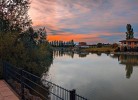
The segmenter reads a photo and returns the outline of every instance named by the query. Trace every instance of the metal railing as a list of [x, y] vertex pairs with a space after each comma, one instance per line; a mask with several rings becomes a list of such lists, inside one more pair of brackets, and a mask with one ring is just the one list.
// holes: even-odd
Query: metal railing
[[3, 77], [7, 83], [11, 86], [20, 97], [21, 100], [87, 100], [87, 99], [83, 97], [78, 95], [75, 90], [68, 90], [61, 87], [51, 82], [41, 78], [24, 70], [20, 68], [17, 68], [13, 66], [8, 63], [4, 62], [3, 65]]

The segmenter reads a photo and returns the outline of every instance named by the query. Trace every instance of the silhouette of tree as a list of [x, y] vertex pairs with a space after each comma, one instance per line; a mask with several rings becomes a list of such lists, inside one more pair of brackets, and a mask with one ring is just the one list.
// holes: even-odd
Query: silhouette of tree
[[74, 47], [74, 40], [71, 40], [71, 46]]
[[118, 44], [117, 43], [113, 43], [112, 46], [112, 48], [117, 48], [118, 46]]
[[102, 43], [98, 43], [97, 46], [99, 48], [103, 47], [102, 46]]

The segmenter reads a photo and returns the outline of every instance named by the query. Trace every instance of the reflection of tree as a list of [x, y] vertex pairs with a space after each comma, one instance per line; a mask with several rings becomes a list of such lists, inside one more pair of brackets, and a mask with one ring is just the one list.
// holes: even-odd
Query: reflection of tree
[[90, 53], [85, 52], [81, 52], [80, 54], [79, 52], [79, 57], [85, 57]]
[[119, 55], [119, 58], [120, 64], [126, 65], [126, 78], [130, 78], [133, 71], [133, 66], [138, 66], [138, 56], [132, 55]]
[[133, 73], [133, 66], [131, 65], [126, 65], [126, 78], [130, 78], [132, 73]]
[[56, 57], [61, 57], [65, 55], [70, 57], [73, 58], [74, 56], [74, 54], [78, 54], [80, 58], [81, 57], [85, 57], [90, 53], [86, 52], [75, 52], [71, 50], [61, 49], [54, 49], [53, 52], [53, 56]]
[[128, 65], [129, 64], [133, 66], [138, 66], [138, 56], [134, 55], [119, 55], [119, 60], [121, 64], [122, 64]]
[[72, 59], [74, 56], [74, 52], [72, 51], [65, 51], [61, 49], [62, 50], [53, 50], [53, 56], [56, 57], [61, 57], [65, 55], [70, 56]]
[[97, 55], [97, 56], [101, 56], [102, 53], [98, 52]]
[[104, 53], [108, 56], [111, 54], [109, 53]]
[[120, 56], [116, 54], [112, 54], [114, 55], [110, 55], [110, 57], [114, 58], [118, 58]]
[[134, 66], [138, 66], [138, 56], [134, 55], [111, 55], [112, 58], [118, 58], [118, 61], [121, 63], [119, 64], [126, 65], [126, 78], [130, 78], [132, 73], [133, 73], [133, 68]]

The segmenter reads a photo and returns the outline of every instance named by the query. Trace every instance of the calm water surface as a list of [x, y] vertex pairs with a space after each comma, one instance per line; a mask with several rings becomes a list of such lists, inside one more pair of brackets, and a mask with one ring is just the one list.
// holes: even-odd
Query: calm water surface
[[90, 100], [138, 100], [138, 56], [131, 56], [103, 54], [90, 54], [92, 53], [86, 54], [84, 53], [80, 54], [76, 54], [67, 52], [63, 54], [63, 52], [54, 52], [54, 56], [55, 56], [53, 63], [50, 68], [49, 73], [49, 80], [63, 87], [71, 90], [72, 89], [76, 89], [77, 93], [85, 97], [86, 97]]

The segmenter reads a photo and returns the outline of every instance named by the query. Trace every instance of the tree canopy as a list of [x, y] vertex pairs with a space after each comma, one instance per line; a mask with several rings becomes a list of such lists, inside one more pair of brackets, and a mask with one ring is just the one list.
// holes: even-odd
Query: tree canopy
[[28, 11], [30, 3], [30, 1], [28, 0], [1, 0], [0, 3], [0, 31], [4, 32], [11, 31], [16, 31], [16, 32], [18, 31], [19, 32], [24, 30], [28, 28], [28, 26], [29, 28], [32, 22], [30, 18], [29, 19]]
[[14, 65], [15, 66], [24, 68], [24, 69], [29, 71], [38, 75], [40, 75], [49, 67], [53, 60], [52, 51], [47, 41], [46, 40], [46, 32], [45, 28], [40, 28], [40, 29], [35, 31], [32, 27], [31, 22], [32, 24], [32, 22], [28, 14], [28, 12], [30, 4], [30, 0], [0, 0], [0, 60], [2, 61], [6, 61]]

